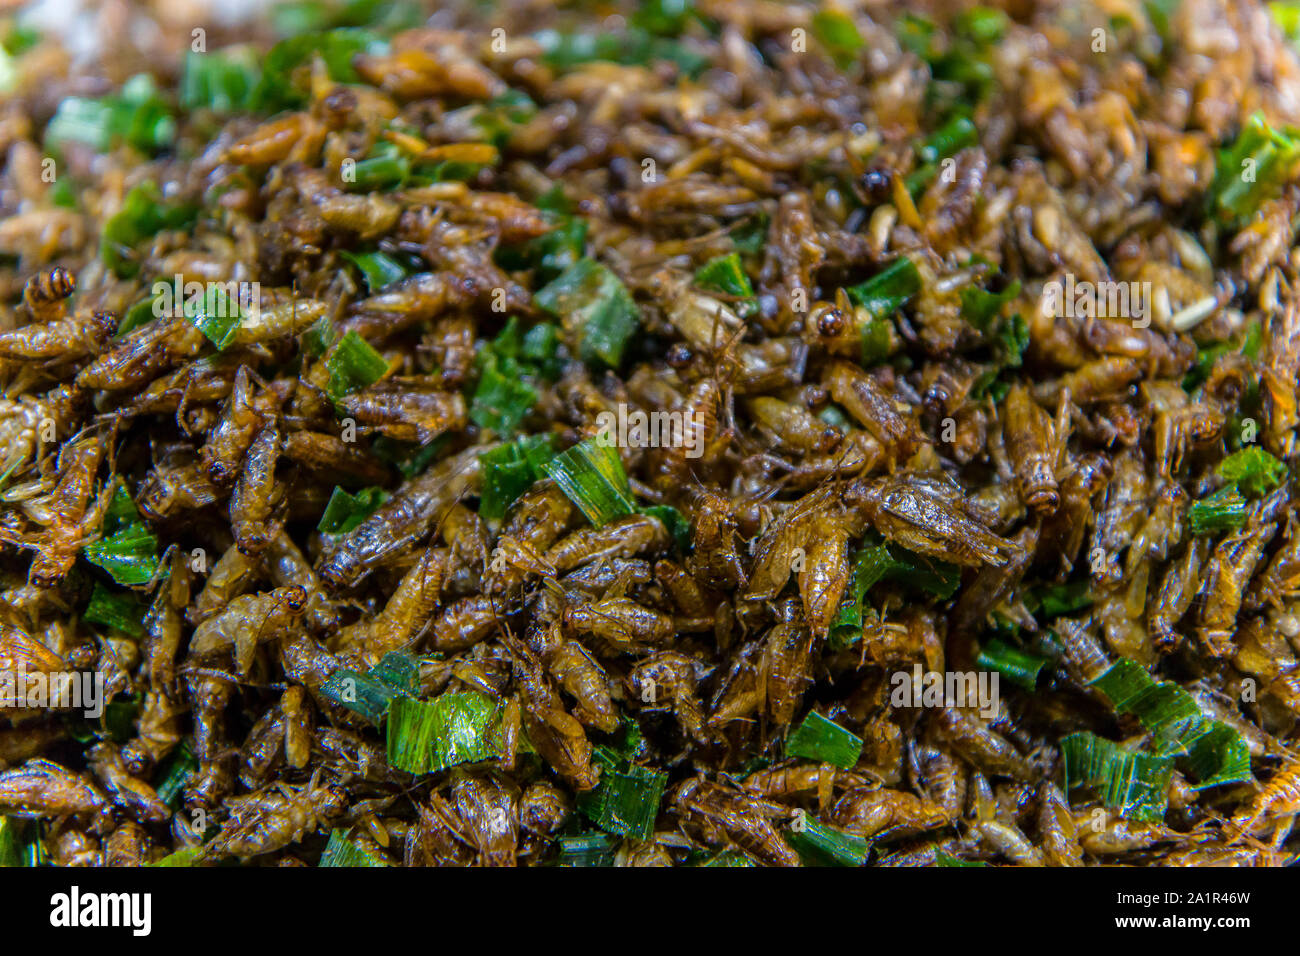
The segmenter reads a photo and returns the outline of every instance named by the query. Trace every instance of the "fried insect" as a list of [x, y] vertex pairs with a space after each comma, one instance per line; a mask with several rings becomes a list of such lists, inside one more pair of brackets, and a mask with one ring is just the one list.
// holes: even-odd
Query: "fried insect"
[[458, 498], [470, 489], [478, 474], [479, 457], [492, 446], [472, 448], [453, 456], [406, 483], [371, 515], [353, 530], [339, 537], [326, 551], [317, 572], [328, 587], [340, 589], [356, 584], [376, 566], [412, 546], [431, 529]]
[[103, 810], [108, 803], [105, 794], [83, 776], [72, 772], [48, 760], [33, 758], [20, 767], [0, 772], [0, 805], [9, 814], [24, 817], [84, 815], [95, 814]]
[[89, 317], [60, 319], [27, 326], [11, 332], [0, 333], [0, 359], [28, 362], [74, 361], [99, 353], [108, 343], [118, 327], [118, 318], [113, 312], [95, 311]]
[[189, 646], [191, 656], [211, 656], [232, 650], [236, 666], [241, 674], [248, 674], [258, 645], [287, 636], [307, 607], [307, 592], [299, 586], [291, 586], [235, 598], [221, 611], [199, 624], [195, 630]]
[[863, 515], [882, 534], [919, 553], [973, 567], [984, 565], [1003, 566], [1017, 554], [1019, 549], [1016, 545], [992, 533], [963, 501], [958, 490], [912, 478], [891, 477], [875, 479], [860, 479], [849, 484], [844, 493], [844, 500]]
[[244, 858], [271, 853], [299, 840], [344, 811], [347, 802], [345, 792], [333, 786], [319, 786], [313, 783], [307, 786], [295, 788], [279, 784], [239, 797], [230, 798], [225, 805], [230, 814], [217, 835], [204, 845], [201, 855], [207, 860], [218, 860], [232, 856]]
[[44, 526], [46, 530], [19, 535], [7, 528], [0, 527], [0, 539], [37, 551], [29, 570], [30, 581], [38, 587], [54, 587], [70, 571], [80, 550], [95, 534], [111, 501], [110, 495], [101, 493], [96, 501], [92, 502], [95, 479], [105, 454], [102, 438], [91, 436], [65, 446], [59, 457], [59, 481], [49, 494], [27, 505], [24, 510]]

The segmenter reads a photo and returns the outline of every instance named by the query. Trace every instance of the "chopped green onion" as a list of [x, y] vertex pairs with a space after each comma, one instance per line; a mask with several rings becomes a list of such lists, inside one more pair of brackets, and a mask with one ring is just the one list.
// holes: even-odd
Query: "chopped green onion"
[[1216, 363], [1221, 356], [1233, 353], [1241, 353], [1254, 360], [1258, 360], [1258, 352], [1262, 342], [1262, 330], [1260, 321], [1251, 321], [1246, 324], [1240, 345], [1235, 345], [1228, 342], [1220, 342], [1197, 349], [1195, 364], [1183, 379], [1182, 386], [1185, 391], [1192, 393], [1208, 378]]
[[486, 105], [465, 108], [474, 111], [472, 123], [484, 139], [501, 149], [506, 145], [512, 132], [536, 116], [537, 106], [528, 94], [522, 90], [512, 88], [490, 100]]
[[991, 367], [977, 379], [972, 387], [971, 397], [979, 399], [987, 394], [1000, 402], [1008, 390], [1008, 385], [1000, 379], [1001, 374], [1008, 369], [1020, 367], [1030, 340], [1028, 326], [1018, 311], [1000, 325], [993, 337], [994, 360]]
[[732, 848], [728, 848], [699, 863], [699, 867], [756, 867], [758, 864], [742, 851]]
[[561, 836], [557, 839], [560, 849], [560, 855], [556, 862], [559, 867], [612, 867], [617, 846], [615, 839], [605, 832], [593, 830], [585, 833]]
[[375, 144], [368, 155], [354, 164], [352, 176], [346, 181], [347, 189], [356, 192], [370, 192], [392, 189], [405, 185], [412, 173], [410, 160], [396, 144], [384, 141]]
[[889, 317], [920, 291], [921, 285], [919, 272], [908, 257], [901, 256], [878, 274], [865, 282], [845, 288], [845, 292], [853, 303], [866, 309], [874, 319], [885, 319]]
[[756, 256], [764, 249], [770, 227], [770, 217], [766, 212], [760, 211], [734, 224], [728, 231], [734, 250], [746, 256]]
[[354, 331], [349, 331], [332, 347], [325, 360], [329, 376], [326, 391], [336, 402], [344, 395], [377, 382], [387, 372], [388, 364], [380, 354]]
[[263, 59], [262, 78], [252, 99], [258, 109], [269, 112], [292, 108], [305, 103], [308, 97], [305, 87], [295, 86], [294, 80], [297, 69], [319, 54], [331, 79], [341, 83], [355, 83], [361, 79], [352, 65], [353, 58], [360, 53], [381, 54], [387, 50], [387, 43], [375, 33], [364, 29], [341, 28], [291, 36], [274, 45]]
[[328, 0], [293, 0], [293, 2], [277, 3], [270, 8], [270, 19], [277, 36], [285, 37], [343, 27], [367, 27], [372, 29], [395, 32], [419, 26], [423, 18], [418, 6], [402, 0], [342, 0], [335, 2]]
[[503, 435], [512, 433], [538, 400], [538, 392], [521, 377], [521, 368], [515, 360], [501, 360], [488, 349], [478, 356], [481, 372], [470, 406], [469, 417], [475, 424]]
[[618, 728], [609, 734], [606, 742], [593, 747], [593, 760], [606, 768], [615, 769], [624, 769], [633, 762], [649, 757], [649, 750], [639, 723], [633, 718], [627, 715], [621, 715]]
[[107, 626], [135, 638], [144, 637], [145, 631], [142, 622], [147, 608], [130, 591], [112, 591], [97, 580], [93, 586], [90, 601], [82, 617], [85, 622]]
[[644, 753], [644, 737], [636, 720], [624, 717], [618, 730], [611, 734], [609, 743], [595, 745], [591, 759], [602, 769], [601, 777], [595, 788], [579, 795], [577, 801], [578, 809], [608, 832], [644, 840], [650, 837], [668, 774], [632, 762]]
[[183, 314], [220, 351], [230, 344], [240, 327], [243, 315], [238, 301], [217, 285], [208, 285], [202, 298], [187, 299], [183, 305]]
[[580, 811], [607, 832], [645, 840], [651, 837], [660, 802], [667, 780], [667, 773], [632, 764], [625, 770], [605, 768], [596, 787], [578, 795], [577, 804]]
[[9, 51], [0, 44], [0, 92], [9, 93], [15, 88], [18, 76], [17, 68]]
[[354, 712], [376, 727], [380, 726], [389, 714], [394, 701], [402, 697], [397, 691], [377, 678], [346, 668], [340, 668], [332, 673], [321, 687], [321, 695], [341, 706]]
[[881, 364], [889, 357], [893, 343], [888, 320], [877, 318], [872, 318], [861, 325], [861, 363], [865, 369]]
[[409, 478], [423, 473], [432, 462], [439, 457], [449, 444], [451, 436], [444, 434], [423, 445], [412, 442], [397, 441], [386, 436], [379, 436], [372, 441], [372, 451], [381, 459], [395, 466], [403, 476]]
[[521, 361], [536, 368], [537, 372], [541, 377], [552, 380], [559, 377], [563, 364], [559, 355], [560, 340], [558, 327], [552, 323], [543, 322], [537, 324], [526, 333], [523, 339], [520, 354]]
[[534, 294], [539, 307], [561, 318], [566, 329], [579, 337], [578, 353], [582, 360], [591, 363], [599, 362], [614, 368], [621, 363], [625, 346], [639, 325], [639, 310], [623, 282], [608, 268], [592, 259], [584, 257]]
[[[993, 85], [994, 73], [991, 63], [991, 51], [1004, 29], [1008, 19], [1004, 13], [984, 7], [977, 7], [968, 12], [965, 18], [954, 18], [953, 27], [946, 36], [937, 29], [936, 25], [922, 16], [907, 13], [897, 21], [896, 30], [900, 44], [928, 64], [933, 82], [927, 99], [932, 99], [936, 90], [952, 89], [946, 100], [969, 107], [984, 99]], [[926, 106], [934, 108], [940, 105], [929, 101]]]
[[49, 199], [54, 205], [69, 209], [76, 210], [78, 206], [76, 189], [70, 176], [64, 176], [56, 181], [51, 187], [47, 195]]
[[694, 277], [696, 285], [707, 291], [720, 292], [730, 298], [735, 312], [742, 318], [750, 316], [758, 311], [758, 304], [752, 284], [744, 270], [737, 252], [732, 253], [712, 259], [697, 270]]
[[846, 589], [836, 616], [831, 623], [830, 634], [836, 645], [847, 646], [857, 642], [862, 634], [865, 593], [876, 583], [883, 579], [887, 569], [887, 550], [882, 546], [864, 546], [858, 550], [854, 557], [849, 585]]
[[396, 282], [408, 277], [410, 273], [402, 264], [384, 253], [378, 251], [356, 254], [341, 250], [341, 255], [361, 271], [366, 282], [368, 291], [373, 294]]
[[160, 296], [151, 295], [130, 307], [127, 311], [115, 334], [114, 338], [121, 339], [136, 329], [154, 320], [154, 307]]
[[328, 315], [324, 315], [313, 323], [307, 330], [302, 333], [301, 341], [304, 352], [311, 357], [317, 358], [325, 354], [338, 338], [337, 331]]
[[1043, 586], [1030, 589], [1025, 598], [1025, 604], [1030, 611], [1048, 619], [1064, 615], [1072, 614], [1089, 606], [1095, 601], [1091, 593], [1091, 582], [1085, 579], [1079, 581]]
[[1105, 694], [1119, 714], [1133, 713], [1152, 735], [1156, 752], [1162, 755], [1186, 755], [1190, 775], [1198, 782], [1198, 789], [1225, 783], [1251, 780], [1248, 748], [1238, 732], [1219, 721], [1205, 717], [1195, 699], [1179, 685], [1171, 681], [1156, 682], [1140, 664], [1128, 659], [1122, 659], [1090, 683]]
[[480, 426], [502, 434], [513, 432], [539, 398], [531, 381], [541, 377], [553, 377], [558, 371], [558, 331], [549, 323], [539, 324], [521, 337], [517, 318], [512, 316], [501, 332], [477, 357], [480, 376], [470, 407], [470, 419]]
[[792, 757], [800, 757], [849, 769], [856, 765], [861, 755], [863, 740], [846, 729], [814, 711], [810, 711], [806, 718], [788, 737], [786, 743], [786, 754]]
[[1240, 529], [1245, 524], [1247, 504], [1245, 500], [1235, 486], [1226, 486], [1208, 497], [1193, 503], [1188, 510], [1189, 527], [1193, 535], [1207, 534]]
[[155, 787], [158, 798], [175, 810], [179, 802], [184, 787], [192, 776], [198, 769], [198, 762], [191, 748], [188, 740], [183, 740], [160, 771], [159, 781]]
[[830, 630], [835, 641], [843, 646], [855, 643], [862, 634], [865, 594], [875, 584], [886, 580], [927, 591], [944, 600], [950, 599], [960, 584], [960, 569], [953, 565], [910, 552], [898, 546], [879, 543], [867, 543], [860, 547], [854, 557], [852, 575]]
[[878, 561], [880, 578], [900, 583], [909, 587], [926, 591], [944, 600], [950, 599], [955, 593], [960, 583], [960, 570], [957, 566], [912, 552], [895, 545], [882, 544], [862, 558], [869, 567], [865, 568], [868, 581], [876, 571], [870, 566]]
[[951, 30], [955, 36], [971, 40], [983, 48], [987, 48], [999, 42], [1003, 37], [1009, 22], [1008, 15], [1003, 10], [985, 6], [976, 6], [960, 12], [952, 19]]
[[1069, 735], [1060, 742], [1065, 769], [1065, 783], [1067, 791], [1082, 785], [1096, 789], [1106, 807], [1118, 810], [1124, 818], [1147, 822], [1159, 822], [1163, 819], [1167, 804], [1167, 793], [1173, 770], [1171, 757], [1142, 754], [1121, 747], [1113, 742], [1086, 731]]
[[36, 46], [41, 40], [40, 32], [29, 26], [16, 24], [11, 22], [9, 30], [0, 44], [5, 52], [15, 57], [19, 56]]
[[918, 151], [918, 157], [924, 163], [934, 163], [954, 155], [963, 149], [978, 143], [978, 132], [974, 123], [967, 116], [957, 116], [934, 132], [923, 142]]
[[1021, 289], [1021, 282], [1017, 279], [1009, 283], [1001, 293], [992, 293], [976, 286], [965, 287], [961, 290], [962, 316], [976, 328], [982, 331], [987, 331], [993, 318], [999, 315], [1004, 305], [1017, 297]]
[[407, 651], [393, 651], [385, 654], [377, 664], [371, 668], [369, 675], [398, 692], [414, 697], [419, 691], [419, 660]]
[[1293, 174], [1300, 159], [1300, 131], [1289, 128], [1278, 130], [1271, 127], [1259, 111], [1250, 117], [1234, 142], [1229, 146], [1219, 151], [1215, 175], [1208, 194], [1211, 211], [1227, 226], [1237, 226], [1253, 216], [1264, 202], [1278, 194], [1282, 186]]
[[858, 53], [865, 45], [865, 41], [851, 17], [843, 11], [823, 8], [814, 13], [811, 25], [813, 35], [822, 46], [826, 48], [838, 65], [843, 68], [852, 63]]
[[690, 523], [678, 509], [669, 505], [653, 505], [639, 509], [641, 513], [656, 518], [667, 530], [677, 551], [683, 554], [689, 552], [691, 545], [691, 530]]
[[821, 823], [810, 816], [805, 815], [799, 827], [791, 826], [786, 828], [784, 835], [806, 865], [821, 866], [859, 867], [865, 865], [870, 854], [870, 847], [864, 838]]
[[1249, 749], [1238, 731], [1218, 720], [1209, 722], [1209, 729], [1192, 744], [1183, 761], [1188, 774], [1196, 782], [1192, 789], [1199, 790], [1227, 783], [1248, 781], [1252, 779]]
[[597, 61], [608, 61], [626, 65], [648, 66], [659, 61], [674, 62], [684, 74], [694, 78], [710, 64], [708, 56], [680, 40], [654, 36], [644, 28], [629, 27], [619, 32], [563, 33], [549, 29], [538, 32], [533, 38], [542, 48], [542, 59], [548, 66], [564, 70]]
[[336, 535], [349, 533], [362, 523], [387, 499], [388, 495], [383, 489], [376, 487], [367, 487], [353, 494], [336, 485], [316, 529], [324, 534]]
[[1294, 45], [1300, 39], [1300, 2], [1296, 0], [1273, 0], [1266, 4], [1274, 20], [1285, 37]]
[[436, 772], [461, 763], [484, 761], [500, 755], [504, 745], [500, 738], [499, 723], [500, 709], [497, 703], [475, 690], [461, 693], [445, 693], [430, 703], [398, 696], [391, 703], [387, 734], [387, 751], [390, 766], [416, 774]]
[[262, 75], [257, 53], [251, 46], [238, 46], [207, 53], [190, 51], [186, 54], [179, 91], [179, 103], [184, 110], [209, 109], [219, 114], [229, 114], [250, 109]]
[[1019, 686], [1031, 691], [1036, 688], [1039, 674], [1047, 662], [1046, 658], [1024, 652], [996, 638], [986, 643], [981, 649], [976, 662], [978, 668], [997, 672]]
[[137, 74], [124, 84], [119, 93], [101, 98], [69, 97], [63, 100], [45, 130], [45, 142], [47, 149], [57, 148], [69, 142], [80, 142], [102, 153], [119, 140], [146, 153], [153, 154], [170, 145], [175, 137], [177, 127], [166, 103], [159, 95], [153, 78], [147, 74]]
[[479, 514], [488, 520], [497, 520], [503, 517], [517, 498], [545, 474], [543, 467], [554, 455], [551, 435], [544, 434], [523, 437], [513, 442], [501, 445], [480, 456], [482, 481]]
[[125, 196], [120, 210], [105, 222], [101, 236], [101, 258], [118, 278], [131, 278], [139, 272], [139, 265], [135, 253], [135, 246], [165, 229], [183, 229], [192, 226], [196, 218], [196, 208], [188, 205], [174, 206], [165, 203], [156, 184], [150, 180], [136, 186]]
[[635, 27], [642, 28], [658, 36], [673, 37], [681, 35], [695, 15], [694, 0], [644, 0], [636, 6], [630, 17], [630, 23]]
[[118, 482], [101, 528], [101, 539], [85, 546], [83, 553], [87, 560], [107, 571], [117, 584], [136, 585], [145, 584], [153, 580], [158, 568], [158, 541], [142, 520], [133, 501], [121, 482]]
[[584, 256], [589, 225], [585, 219], [552, 213], [543, 213], [556, 224], [551, 231], [529, 240], [513, 250], [502, 249], [499, 258], [502, 264], [508, 268], [521, 269], [531, 268], [536, 269], [541, 280], [548, 283], [578, 263]]
[[142, 700], [139, 694], [112, 700], [107, 703], [101, 718], [104, 734], [107, 738], [119, 744], [127, 742], [135, 736], [136, 725], [140, 712]]
[[386, 654], [379, 663], [364, 674], [348, 668], [341, 668], [333, 672], [322, 686], [321, 693], [328, 699], [358, 714], [375, 726], [380, 726], [388, 715], [393, 701], [401, 696], [412, 697], [417, 693], [419, 684], [418, 661], [408, 653], [399, 651]]
[[1221, 461], [1216, 469], [1216, 474], [1226, 481], [1232, 483], [1245, 494], [1252, 497], [1264, 494], [1279, 486], [1288, 474], [1286, 465], [1267, 452], [1257, 447], [1249, 447], [1234, 453]]
[[940, 850], [935, 853], [935, 867], [984, 867], [988, 865], [981, 861], [968, 861], [957, 858], [950, 855], [944, 851]]
[[386, 867], [388, 863], [371, 850], [349, 839], [346, 831], [334, 829], [318, 863], [318, 867]]
[[42, 854], [39, 843], [37, 822], [9, 816], [0, 816], [0, 868], [27, 867], [38, 865]]
[[543, 470], [578, 507], [594, 526], [601, 527], [610, 521], [634, 513], [636, 509], [628, 479], [616, 449], [589, 438], [558, 455], [542, 466]]
[[177, 867], [194, 867], [204, 848], [200, 845], [180, 849], [157, 861], [146, 865], [153, 867], [162, 867], [166, 868]]

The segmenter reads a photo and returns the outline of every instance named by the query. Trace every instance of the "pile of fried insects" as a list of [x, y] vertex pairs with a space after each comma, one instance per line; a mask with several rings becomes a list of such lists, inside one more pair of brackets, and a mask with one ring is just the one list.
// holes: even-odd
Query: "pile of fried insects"
[[238, 25], [197, 24], [161, 3], [104, 5], [86, 37], [20, 14], [0, 27], [0, 863], [11, 865], [248, 865], [873, 866], [1282, 865], [1294, 860], [1300, 796], [1300, 527], [1294, 507], [1300, 324], [1300, 60], [1300, 4], [1213, 0], [1001, 5], [665, 0], [637, 4], [293, 2]]

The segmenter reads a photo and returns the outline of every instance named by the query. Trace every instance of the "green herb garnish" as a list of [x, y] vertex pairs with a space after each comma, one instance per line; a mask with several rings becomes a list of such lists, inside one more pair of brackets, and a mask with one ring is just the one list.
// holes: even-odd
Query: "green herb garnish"
[[542, 469], [578, 507], [594, 526], [600, 527], [615, 519], [634, 513], [636, 508], [627, 476], [616, 449], [591, 438], [552, 458]]
[[537, 292], [534, 297], [538, 306], [561, 318], [565, 328], [579, 340], [578, 353], [584, 362], [603, 364], [615, 368], [620, 365], [627, 343], [639, 325], [640, 315], [636, 305], [622, 281], [605, 266], [589, 258], [583, 258]]
[[835, 765], [847, 769], [856, 765], [860, 757], [863, 744], [862, 739], [836, 723], [811, 710], [804, 720], [786, 739], [786, 755]]

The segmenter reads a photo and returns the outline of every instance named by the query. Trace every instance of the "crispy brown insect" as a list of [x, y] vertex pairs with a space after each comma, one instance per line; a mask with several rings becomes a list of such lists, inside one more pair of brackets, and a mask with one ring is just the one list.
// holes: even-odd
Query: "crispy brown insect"
[[36, 274], [29, 279], [23, 289], [22, 300], [34, 322], [47, 323], [58, 320], [66, 314], [65, 300], [72, 296], [76, 289], [75, 276], [62, 266], [57, 266], [47, 271]]
[[227, 650], [233, 651], [235, 664], [241, 673], [247, 673], [258, 645], [287, 635], [307, 609], [307, 592], [298, 585], [235, 598], [220, 612], [205, 620], [195, 630], [189, 645], [191, 655], [206, 656], [219, 654]]
[[106, 346], [119, 325], [117, 315], [106, 311], [95, 311], [90, 316], [78, 318], [54, 319], [43, 324], [33, 324], [11, 332], [0, 333], [0, 359], [30, 362], [73, 361], [96, 354]]
[[39, 587], [53, 587], [71, 570], [79, 550], [95, 533], [112, 498], [104, 492], [92, 503], [95, 479], [105, 453], [102, 437], [92, 436], [64, 446], [59, 459], [59, 481], [48, 495], [27, 506], [26, 511], [45, 526], [44, 530], [21, 534], [0, 527], [0, 539], [36, 551], [29, 572], [31, 582]]
[[279, 784], [244, 796], [231, 798], [226, 803], [231, 816], [222, 826], [221, 831], [202, 849], [204, 859], [218, 860], [228, 856], [249, 857], [273, 852], [301, 839], [343, 811], [346, 798], [344, 792], [334, 787], [311, 785], [295, 789]]

